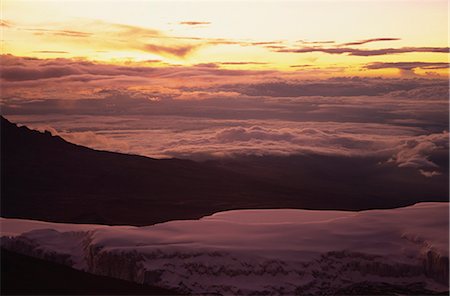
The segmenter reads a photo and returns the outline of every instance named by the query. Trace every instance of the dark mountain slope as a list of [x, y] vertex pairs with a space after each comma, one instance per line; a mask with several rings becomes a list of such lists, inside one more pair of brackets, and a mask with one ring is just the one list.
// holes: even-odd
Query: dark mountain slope
[[2, 216], [39, 219], [52, 221], [146, 225], [167, 220], [200, 217], [206, 214], [229, 208], [255, 206], [256, 201], [278, 196], [284, 198], [292, 196], [292, 192], [278, 186], [271, 185], [237, 173], [218, 168], [212, 165], [177, 159], [159, 160], [138, 156], [95, 150], [69, 143], [59, 137], [17, 126], [2, 118], [1, 126]]
[[[443, 175], [430, 178], [423, 177], [414, 169], [399, 168], [388, 164], [379, 165], [380, 159], [372, 158], [355, 158], [311, 156], [271, 157], [248, 157], [208, 161], [203, 163], [177, 159], [158, 160], [145, 157], [95, 150], [69, 143], [59, 137], [17, 126], [1, 118], [1, 216], [62, 222], [146, 225], [169, 220], [195, 218], [223, 210], [243, 208], [285, 208], [348, 209], [387, 208], [410, 204], [420, 201], [448, 201], [448, 165]], [[440, 162], [444, 165], [449, 162], [444, 150]]]
[[368, 157], [347, 157], [316, 155], [294, 155], [286, 157], [268, 156], [251, 156], [218, 160], [212, 161], [216, 166], [281, 186], [300, 193], [307, 193], [306, 196], [314, 196], [313, 201], [308, 200], [307, 207], [321, 209], [351, 209], [389, 208], [408, 205], [422, 201], [448, 201], [449, 187], [448, 150], [442, 149], [442, 151], [436, 151], [430, 159], [439, 166], [442, 174], [429, 178], [425, 177], [415, 168], [401, 168], [391, 163], [386, 163], [386, 158]]

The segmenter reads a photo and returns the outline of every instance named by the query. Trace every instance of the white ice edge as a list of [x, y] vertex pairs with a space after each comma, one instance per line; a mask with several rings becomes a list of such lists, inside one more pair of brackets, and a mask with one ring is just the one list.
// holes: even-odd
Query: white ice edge
[[[384, 210], [372, 210], [356, 212], [344, 211], [322, 211], [287, 209], [265, 210], [236, 210], [217, 213], [197, 220], [178, 220], [144, 227], [54, 223], [19, 219], [0, 218], [2, 244], [12, 246], [14, 241], [26, 239], [33, 241], [42, 252], [69, 255], [75, 268], [111, 275], [140, 282], [144, 281], [172, 288], [179, 286], [181, 281], [186, 290], [192, 292], [215, 291], [224, 292], [273, 290], [278, 284], [292, 292], [295, 286], [317, 280], [312, 275], [314, 270], [323, 268], [319, 260], [331, 252], [342, 252], [346, 254], [363, 254], [369, 256], [361, 261], [368, 265], [372, 257], [381, 264], [404, 266], [422, 266], [427, 253], [431, 251], [439, 256], [448, 258], [449, 204], [437, 203], [419, 203], [408, 207]], [[135, 254], [140, 258], [131, 272], [132, 276], [109, 270], [108, 266], [99, 266], [106, 263], [85, 251], [94, 246], [101, 250], [99, 254]], [[344, 280], [374, 280], [377, 276], [386, 282], [418, 281], [425, 282], [430, 289], [441, 290], [449, 289], [429, 277], [417, 276], [406, 279], [402, 276], [387, 278], [381, 274], [351, 275], [348, 270]], [[353, 260], [351, 255], [345, 255], [335, 266], [341, 266]], [[255, 272], [263, 266], [266, 271], [273, 267], [272, 272]], [[230, 276], [216, 276], [224, 272]], [[187, 278], [182, 275], [191, 272]], [[276, 272], [283, 274], [275, 277]]]

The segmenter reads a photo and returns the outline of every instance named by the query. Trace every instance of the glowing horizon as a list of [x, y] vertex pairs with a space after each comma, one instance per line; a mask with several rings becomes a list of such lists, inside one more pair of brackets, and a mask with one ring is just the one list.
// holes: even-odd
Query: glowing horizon
[[[43, 59], [64, 58], [113, 64], [136, 63], [144, 66], [146, 61], [151, 61], [151, 67], [161, 67], [177, 65], [190, 66], [210, 64], [223, 69], [258, 70], [273, 70], [302, 73], [315, 77], [344, 76], [366, 76], [439, 75], [448, 76], [447, 1], [422, 1], [412, 2], [398, 1], [384, 2], [326, 1], [256, 2], [216, 1], [204, 2], [108, 1], [3, 1], [2, 40], [3, 54]], [[416, 63], [414, 67], [407, 63]]]

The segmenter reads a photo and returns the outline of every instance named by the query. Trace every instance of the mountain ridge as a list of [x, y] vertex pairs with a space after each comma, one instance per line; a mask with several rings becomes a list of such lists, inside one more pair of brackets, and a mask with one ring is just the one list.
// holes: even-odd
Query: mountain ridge
[[[177, 219], [193, 219], [224, 210], [260, 208], [288, 208], [357, 210], [375, 208], [389, 208], [408, 205], [421, 201], [448, 201], [448, 164], [444, 175], [431, 178], [422, 177], [415, 169], [397, 167], [389, 164], [379, 164], [381, 160], [377, 158], [349, 158], [314, 155], [295, 155], [287, 157], [267, 156], [251, 156], [217, 159], [200, 162], [184, 159], [155, 159], [143, 156], [96, 150], [70, 143], [58, 136], [53, 136], [48, 132], [33, 131], [25, 127], [19, 127], [2, 117], [1, 122], [1, 193], [2, 217], [33, 219], [58, 222], [108, 224], [117, 225], [147, 225]], [[445, 165], [446, 158], [443, 153], [441, 163]]]

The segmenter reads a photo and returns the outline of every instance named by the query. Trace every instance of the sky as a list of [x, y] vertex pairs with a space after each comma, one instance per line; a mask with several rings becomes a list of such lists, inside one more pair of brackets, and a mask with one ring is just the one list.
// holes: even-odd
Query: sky
[[[47, 1], [7, 1], [3, 2], [2, 28], [3, 52], [21, 56], [31, 56], [39, 58], [78, 58], [109, 63], [140, 62], [151, 60], [161, 60], [160, 66], [171, 64], [184, 66], [205, 63], [216, 63], [220, 68], [255, 69], [274, 69], [293, 71], [311, 68], [334, 72], [340, 66], [339, 75], [394, 75], [403, 69], [413, 70], [423, 74], [427, 72], [445, 74], [449, 71], [439, 63], [446, 63], [448, 50], [447, 37], [447, 1], [261, 1]], [[409, 66], [391, 64], [401, 62], [421, 62], [429, 64]]]
[[219, 157], [242, 154], [279, 154], [314, 153], [353, 156], [381, 155], [398, 166], [414, 166], [427, 178], [441, 173], [432, 159], [433, 152], [448, 149], [448, 1], [145, 1], [2, 1], [1, 30], [1, 113], [13, 121], [43, 129], [50, 129], [68, 140], [91, 147], [157, 157], [181, 157], [190, 158]]

